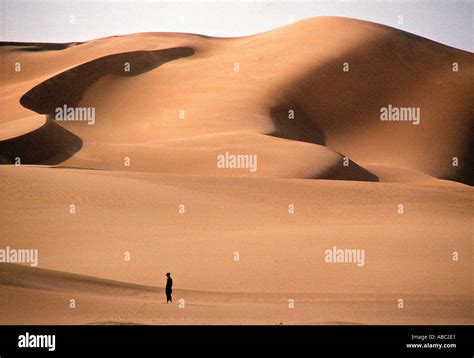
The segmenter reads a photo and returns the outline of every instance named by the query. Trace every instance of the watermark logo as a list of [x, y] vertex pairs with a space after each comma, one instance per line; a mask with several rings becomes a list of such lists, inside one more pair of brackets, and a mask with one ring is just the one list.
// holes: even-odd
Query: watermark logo
[[71, 107], [64, 105], [64, 106], [55, 108], [55, 115], [54, 119], [57, 121], [86, 121], [90, 125], [95, 125], [95, 107]]
[[257, 170], [257, 155], [243, 154], [231, 154], [228, 152], [226, 152], [217, 156], [217, 167], [220, 169], [247, 169], [254, 174]]
[[13, 249], [8, 246], [4, 249], [0, 249], [0, 263], [23, 263], [30, 264], [30, 266], [36, 267], [38, 264], [38, 249]]
[[339, 249], [335, 246], [330, 249], [325, 250], [325, 263], [355, 263], [359, 267], [365, 267], [365, 249]]
[[30, 334], [27, 332], [23, 335], [18, 335], [18, 348], [46, 348], [50, 351], [55, 351], [55, 335], [40, 335]]
[[421, 120], [420, 113], [420, 107], [395, 107], [390, 104], [386, 107], [382, 107], [380, 110], [380, 121], [403, 121], [412, 122], [413, 125], [419, 125]]

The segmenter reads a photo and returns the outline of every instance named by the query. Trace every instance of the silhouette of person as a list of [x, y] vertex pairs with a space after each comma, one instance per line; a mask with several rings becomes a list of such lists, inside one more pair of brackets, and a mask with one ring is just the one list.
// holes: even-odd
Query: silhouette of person
[[167, 303], [172, 303], [172, 289], [173, 281], [171, 277], [171, 275], [168, 271], [168, 273], [166, 273], [167, 280], [166, 282], [166, 286], [165, 290], [167, 299]]

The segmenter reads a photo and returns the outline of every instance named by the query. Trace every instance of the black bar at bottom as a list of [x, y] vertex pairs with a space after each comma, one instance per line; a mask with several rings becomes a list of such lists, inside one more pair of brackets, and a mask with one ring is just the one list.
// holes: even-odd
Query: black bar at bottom
[[[463, 356], [472, 357], [474, 352], [473, 326], [0, 326], [0, 354], [2, 358], [39, 353], [46, 356], [70, 354], [82, 352], [92, 353], [97, 350], [105, 349], [110, 353], [131, 350], [137, 352], [143, 348], [154, 349], [166, 344], [180, 345], [185, 344], [307, 344], [320, 345], [321, 349], [328, 348], [334, 351], [349, 350], [356, 352], [376, 351], [380, 353], [398, 353], [406, 355], [450, 356]], [[54, 335], [54, 351], [52, 345], [52, 335]], [[40, 344], [44, 347], [33, 347]]]

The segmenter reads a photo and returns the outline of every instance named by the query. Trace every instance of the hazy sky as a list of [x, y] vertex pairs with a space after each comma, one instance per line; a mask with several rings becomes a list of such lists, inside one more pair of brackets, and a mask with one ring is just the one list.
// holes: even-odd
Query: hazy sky
[[82, 41], [106, 36], [151, 31], [187, 32], [224, 37], [241, 36], [266, 31], [287, 24], [290, 18], [297, 20], [315, 16], [331, 15], [363, 19], [399, 28], [448, 45], [474, 52], [474, 0], [342, 0], [336, 1], [302, 0], [227, 0], [211, 1], [195, 0], [179, 1], [173, 0], [137, 1], [103, 1], [19, 0], [0, 0], [1, 41], [57, 42]]

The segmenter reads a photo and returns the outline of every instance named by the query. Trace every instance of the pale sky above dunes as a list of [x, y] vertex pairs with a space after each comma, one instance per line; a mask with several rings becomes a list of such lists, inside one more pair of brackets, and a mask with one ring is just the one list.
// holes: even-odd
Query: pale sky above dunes
[[343, 16], [376, 22], [394, 27], [458, 48], [474, 52], [474, 1], [466, 0], [341, 0], [337, 1], [301, 0], [233, 0], [205, 1], [201, 0], [105, 1], [19, 0], [1, 0], [0, 18], [1, 22], [0, 41], [48, 42], [61, 42], [84, 41], [107, 36], [152, 31], [185, 32], [224, 37], [243, 36], [262, 32], [285, 25], [292, 19], [297, 20], [317, 16]]

